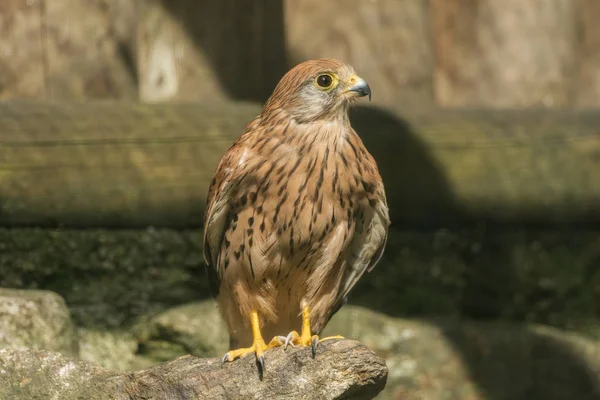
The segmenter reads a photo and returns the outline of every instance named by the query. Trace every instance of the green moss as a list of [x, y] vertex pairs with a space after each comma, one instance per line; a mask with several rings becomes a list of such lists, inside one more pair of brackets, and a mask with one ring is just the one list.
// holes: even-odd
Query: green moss
[[457, 232], [442, 230], [431, 232], [392, 232], [381, 264], [357, 285], [351, 296], [351, 302], [374, 308], [392, 315], [414, 316], [454, 314], [471, 318], [499, 318], [537, 322], [564, 327], [579, 325], [600, 320], [600, 236], [598, 231], [558, 231], [498, 230], [490, 231], [476, 229]]
[[56, 231], [40, 229], [1, 229], [0, 234], [0, 286], [10, 287], [50, 289], [59, 293], [65, 298], [77, 323], [84, 326], [97, 326], [116, 327], [127, 323], [137, 316], [161, 310], [168, 306], [208, 297], [208, 293], [200, 245], [202, 233], [191, 231], [183, 232], [153, 229], [124, 231], [92, 230]]
[[[386, 251], [380, 264], [361, 280], [350, 296], [350, 303], [362, 305], [396, 316], [422, 316], [453, 315], [474, 318], [498, 318], [546, 323], [561, 327], [597, 326], [600, 319], [600, 236], [598, 231], [554, 231], [466, 229], [462, 231], [437, 230], [433, 231], [391, 231]], [[174, 305], [209, 297], [202, 258], [201, 231], [147, 230], [77, 230], [54, 231], [39, 229], [0, 229], [0, 286], [50, 289], [64, 295], [78, 325], [115, 327], [128, 324], [138, 316], [156, 312]]]

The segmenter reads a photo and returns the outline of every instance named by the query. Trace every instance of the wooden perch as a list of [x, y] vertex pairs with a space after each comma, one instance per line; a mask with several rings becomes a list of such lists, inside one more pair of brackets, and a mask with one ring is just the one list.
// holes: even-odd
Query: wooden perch
[[20, 351], [12, 350], [0, 350], [0, 369], [9, 372], [0, 375], [0, 398], [20, 399], [43, 398], [59, 398], [63, 400], [88, 399], [166, 399], [170, 400], [215, 399], [372, 399], [385, 387], [388, 371], [385, 361], [357, 341], [342, 340], [320, 343], [314, 360], [309, 348], [289, 348], [284, 352], [282, 348], [271, 350], [266, 353], [266, 369], [260, 381], [255, 358], [246, 356], [222, 367], [218, 358], [204, 359], [186, 356], [139, 371], [122, 373], [109, 372], [90, 363], [72, 361], [59, 354], [33, 350]]

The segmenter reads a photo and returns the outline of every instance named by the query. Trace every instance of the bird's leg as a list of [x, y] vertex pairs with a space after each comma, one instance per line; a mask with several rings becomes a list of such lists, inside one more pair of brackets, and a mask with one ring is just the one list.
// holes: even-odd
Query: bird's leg
[[283, 338], [277, 336], [272, 339], [269, 344], [266, 344], [261, 334], [258, 313], [253, 310], [250, 316], [253, 336], [253, 345], [249, 347], [231, 350], [224, 355], [222, 359], [221, 365], [228, 361], [232, 361], [236, 359], [251, 353], [254, 353], [263, 371], [265, 370], [264, 353], [266, 350], [283, 345]]
[[310, 316], [310, 310], [308, 306], [304, 306], [302, 313], [302, 332], [300, 336], [296, 331], [290, 332], [285, 340], [284, 349], [287, 349], [288, 344], [304, 346], [311, 346], [313, 357], [316, 355], [316, 347], [319, 342], [335, 339], [343, 339], [343, 336], [338, 335], [321, 338], [317, 335], [311, 335]]

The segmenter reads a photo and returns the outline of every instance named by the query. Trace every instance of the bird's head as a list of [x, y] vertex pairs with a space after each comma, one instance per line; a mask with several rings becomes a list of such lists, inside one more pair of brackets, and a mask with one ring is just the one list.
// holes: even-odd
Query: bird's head
[[371, 97], [370, 87], [365, 80], [359, 77], [351, 66], [335, 59], [308, 60], [297, 65], [285, 74], [276, 87], [273, 93], [265, 105], [263, 114], [279, 110], [284, 110], [299, 123], [305, 123], [311, 121], [327, 119], [347, 119], [347, 113], [348, 105], [359, 97], [367, 96]]

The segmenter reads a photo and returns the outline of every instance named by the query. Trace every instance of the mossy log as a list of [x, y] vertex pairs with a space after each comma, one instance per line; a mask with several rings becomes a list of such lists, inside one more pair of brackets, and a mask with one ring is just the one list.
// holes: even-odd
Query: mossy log
[[[206, 191], [218, 161], [245, 126], [261, 110], [257, 104], [232, 103], [148, 105], [116, 103], [59, 104], [48, 103], [5, 103], [0, 105], [0, 226], [135, 227], [154, 226], [179, 228], [201, 226]], [[384, 109], [359, 106], [351, 112], [353, 124], [378, 162], [386, 185], [393, 222], [398, 224], [439, 225], [467, 219], [511, 223], [596, 223], [600, 221], [600, 110], [574, 111], [529, 110], [525, 111], [459, 110], [395, 108]]]

